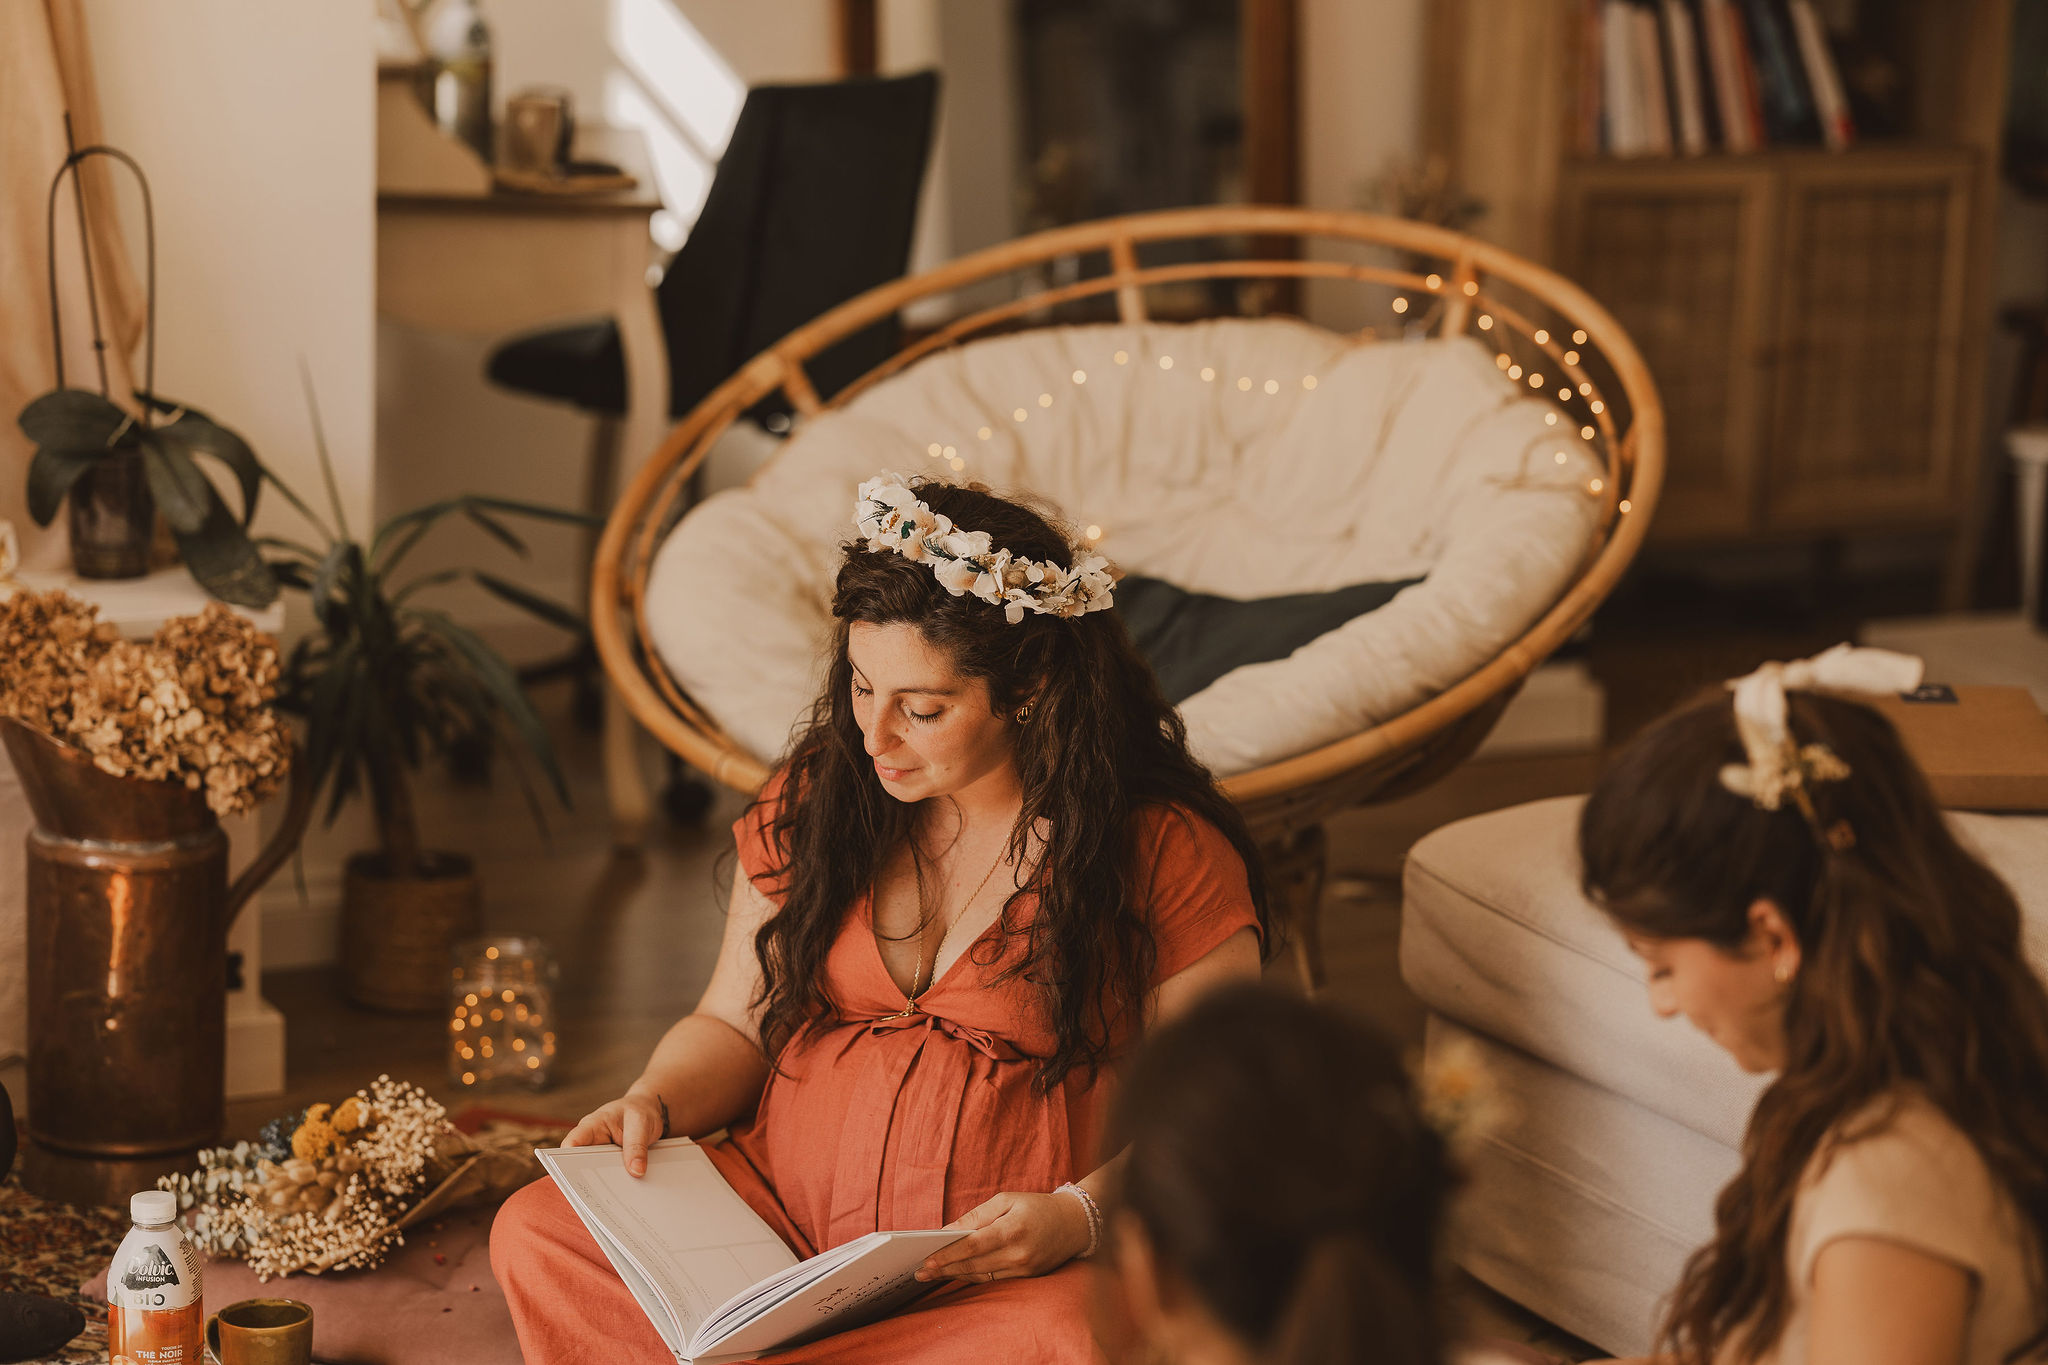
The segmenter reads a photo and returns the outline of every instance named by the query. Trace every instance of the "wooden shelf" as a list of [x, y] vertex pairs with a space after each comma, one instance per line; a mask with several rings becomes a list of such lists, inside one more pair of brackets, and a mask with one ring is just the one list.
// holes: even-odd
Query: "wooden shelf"
[[1840, 151], [1817, 146], [1787, 145], [1743, 153], [1715, 151], [1697, 155], [1569, 156], [1562, 163], [1569, 167], [1635, 167], [1652, 168], [1697, 167], [1713, 169], [1829, 163], [1860, 164], [1905, 160], [1979, 150], [1971, 144], [1952, 140], [1895, 139], [1860, 142]]
[[1958, 0], [1943, 6], [1860, 0], [1866, 39], [1898, 66], [1905, 83], [1897, 136], [1875, 137], [1840, 151], [1807, 145], [1695, 156], [1582, 157], [1572, 150], [1584, 8], [1580, 0], [1437, 0], [1431, 5], [1424, 144], [1447, 164], [1460, 191], [1485, 206], [1470, 231], [1563, 270], [1614, 311], [1642, 349], [1666, 402], [1671, 436], [1666, 490], [1651, 535], [1694, 542], [1809, 539], [1928, 526], [1953, 534], [1949, 595], [1958, 598], [1966, 578], [1982, 439], [1984, 354], [1992, 328], [1988, 269], [2012, 0]]

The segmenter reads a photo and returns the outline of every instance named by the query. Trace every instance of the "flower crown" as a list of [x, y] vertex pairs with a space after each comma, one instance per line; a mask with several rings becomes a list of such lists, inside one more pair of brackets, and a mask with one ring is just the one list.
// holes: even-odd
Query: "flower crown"
[[954, 596], [971, 595], [1003, 608], [1008, 623], [1019, 624], [1027, 611], [1069, 619], [1113, 606], [1114, 579], [1108, 560], [1098, 555], [1076, 555], [1071, 568], [1014, 556], [1007, 550], [995, 548], [988, 532], [960, 530], [946, 516], [934, 512], [911, 490], [904, 475], [888, 472], [860, 484], [853, 519], [870, 551], [892, 551], [931, 568], [941, 585]]

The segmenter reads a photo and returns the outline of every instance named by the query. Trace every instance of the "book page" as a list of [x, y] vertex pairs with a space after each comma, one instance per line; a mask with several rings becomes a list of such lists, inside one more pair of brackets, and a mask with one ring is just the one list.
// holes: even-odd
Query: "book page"
[[[661, 1302], [641, 1304], [660, 1329], [660, 1316], [670, 1316], [674, 1333], [686, 1344], [715, 1309], [762, 1280], [798, 1263], [790, 1249], [730, 1187], [698, 1145], [686, 1139], [670, 1139], [650, 1147], [646, 1175], [637, 1179], [625, 1173], [617, 1145], [539, 1150], [538, 1156], [608, 1254], [621, 1253]], [[621, 1272], [639, 1299], [639, 1286]]]
[[[915, 1281], [911, 1275], [926, 1257], [970, 1233], [959, 1229], [940, 1231], [877, 1232], [839, 1249], [841, 1262], [807, 1282], [790, 1283], [785, 1293], [748, 1305], [752, 1312], [720, 1313], [708, 1340], [700, 1342], [706, 1354], [741, 1356], [797, 1344], [823, 1334], [840, 1332], [879, 1319], [939, 1285]], [[830, 1251], [813, 1260], [823, 1261], [835, 1254]], [[856, 1255], [842, 1255], [856, 1247]]]

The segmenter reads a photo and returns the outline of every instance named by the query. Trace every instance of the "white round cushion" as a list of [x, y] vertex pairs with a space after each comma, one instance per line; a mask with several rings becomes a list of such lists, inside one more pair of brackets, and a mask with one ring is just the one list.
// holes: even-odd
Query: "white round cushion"
[[[778, 759], [815, 698], [831, 628], [828, 605], [859, 482], [886, 470], [971, 480], [1052, 503], [1075, 529], [1100, 527], [1100, 549], [1121, 568], [1205, 593], [1250, 599], [1422, 576], [1427, 580], [1283, 659], [1236, 668], [1181, 705], [1195, 755], [1222, 777], [1298, 754], [1393, 718], [1476, 671], [1526, 630], [1560, 595], [1589, 551], [1601, 501], [1588, 490], [1602, 467], [1552, 404], [1508, 380], [1478, 340], [1362, 341], [1285, 319], [1224, 319], [1191, 324], [1064, 326], [990, 338], [932, 355], [835, 410], [805, 422], [750, 484], [708, 497], [670, 532], [651, 567], [646, 606], [652, 643], [665, 665], [729, 736], [766, 762]], [[957, 474], [943, 456], [950, 447], [966, 464]]]

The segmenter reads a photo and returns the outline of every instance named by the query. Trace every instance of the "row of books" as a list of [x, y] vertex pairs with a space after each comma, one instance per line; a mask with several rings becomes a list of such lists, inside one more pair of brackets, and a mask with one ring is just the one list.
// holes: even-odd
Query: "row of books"
[[1754, 151], [1777, 145], [1822, 145], [1838, 151], [1853, 143], [1855, 130], [1839, 69], [1812, 0], [1583, 0], [1580, 71], [1575, 138], [1580, 155], [1646, 156]]

